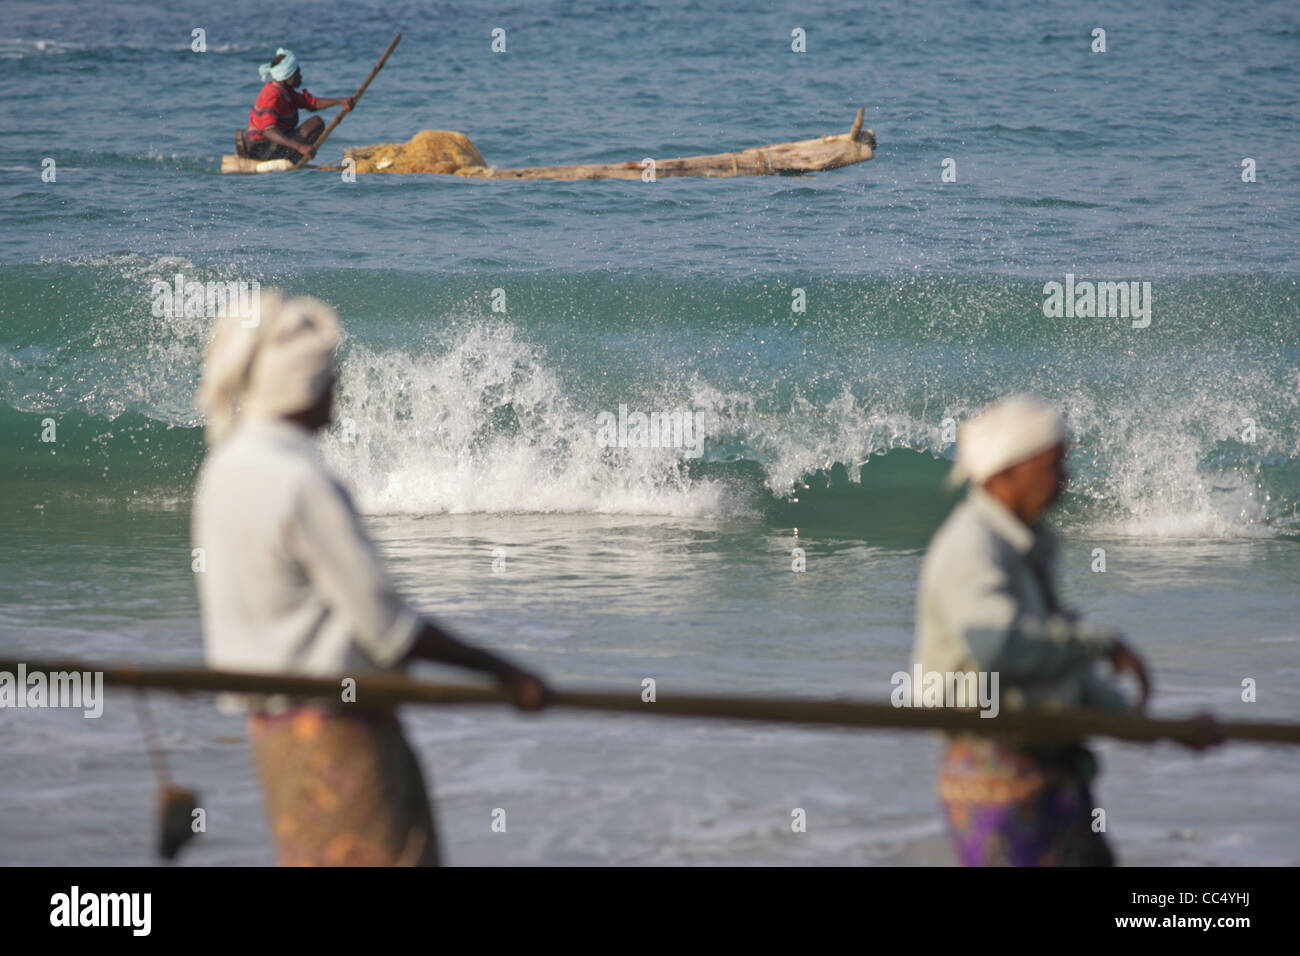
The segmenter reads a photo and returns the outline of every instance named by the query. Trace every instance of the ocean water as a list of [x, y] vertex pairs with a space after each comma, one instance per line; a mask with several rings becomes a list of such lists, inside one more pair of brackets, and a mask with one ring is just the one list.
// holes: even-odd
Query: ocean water
[[[1300, 289], [1297, 285], [1300, 11], [1288, 4], [1161, 3], [1101, 13], [1062, 3], [820, 4], [813, 8], [702, 3], [353, 4], [337, 8], [5, 2], [0, 16], [0, 280], [0, 652], [14, 657], [195, 664], [202, 655], [188, 516], [204, 442], [192, 398], [210, 318], [154, 314], [155, 281], [257, 282], [327, 299], [347, 325], [338, 423], [322, 441], [327, 459], [351, 487], [402, 591], [448, 627], [571, 685], [768, 694], [885, 699], [910, 650], [916, 575], [928, 538], [953, 502], [940, 486], [953, 450], [950, 425], [1004, 393], [1030, 388], [1061, 404], [1070, 420], [1072, 487], [1053, 519], [1063, 536], [1062, 590], [1094, 621], [1120, 628], [1152, 661], [1160, 715], [1209, 709], [1229, 719], [1300, 721]], [[933, 784], [940, 745], [928, 735], [428, 707], [404, 713], [437, 800], [447, 862], [455, 864], [948, 864]], [[499, 167], [711, 153], [847, 130], [859, 105], [880, 144], [872, 162], [808, 177], [501, 183], [445, 177], [220, 176], [219, 165], [258, 90], [256, 67], [281, 43], [295, 49], [316, 95], [351, 93], [397, 30], [403, 43], [320, 157], [433, 128], [462, 130]], [[131, 695], [112, 691], [101, 720], [61, 711], [0, 711], [7, 772], [0, 784], [0, 864], [116, 864], [150, 862], [153, 775]], [[1102, 742], [1099, 798], [1121, 861], [1136, 864], [1297, 864], [1300, 758], [1291, 749], [1235, 745], [1208, 754]], [[272, 860], [241, 724], [205, 698], [149, 695], [174, 778], [200, 792], [209, 830], [182, 858], [186, 865], [263, 864]], [[1045, 316], [1045, 283], [1149, 281], [1150, 318]], [[700, 448], [602, 448], [597, 421], [620, 410], [700, 414]], [[792, 809], [807, 810], [808, 833], [791, 833]], [[1090, 52], [1094, 27], [1106, 29], [1107, 52]], [[806, 30], [807, 53], [791, 52], [792, 29]], [[193, 29], [206, 30], [207, 53], [191, 51]]]

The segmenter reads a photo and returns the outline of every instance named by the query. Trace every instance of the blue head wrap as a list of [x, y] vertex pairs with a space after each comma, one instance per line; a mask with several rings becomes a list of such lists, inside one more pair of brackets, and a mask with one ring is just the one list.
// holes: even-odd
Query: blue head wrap
[[282, 55], [280, 62], [274, 66], [267, 64], [262, 64], [259, 68], [260, 75], [263, 80], [272, 79], [279, 81], [284, 81], [290, 78], [298, 68], [298, 62], [296, 56], [286, 48], [280, 47], [277, 51], [277, 55]]

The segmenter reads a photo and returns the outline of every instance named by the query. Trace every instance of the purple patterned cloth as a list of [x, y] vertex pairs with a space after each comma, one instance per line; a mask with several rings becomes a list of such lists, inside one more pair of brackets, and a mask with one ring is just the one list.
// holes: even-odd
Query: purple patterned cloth
[[952, 742], [945, 755], [939, 777], [939, 794], [945, 808], [950, 836], [960, 864], [970, 866], [1113, 866], [1114, 857], [1102, 833], [1093, 831], [1094, 804], [1089, 783], [1096, 770], [1091, 753], [1079, 746], [1047, 754], [1015, 749], [987, 738], [962, 738]]

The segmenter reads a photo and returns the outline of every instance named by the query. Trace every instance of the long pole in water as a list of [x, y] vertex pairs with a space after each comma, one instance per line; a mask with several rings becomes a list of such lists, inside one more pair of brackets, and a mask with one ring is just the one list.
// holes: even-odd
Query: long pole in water
[[[982, 718], [976, 710], [952, 708], [913, 708], [841, 699], [837, 700], [668, 694], [651, 703], [642, 701], [640, 686], [627, 690], [553, 690], [549, 707], [645, 715], [745, 720], [808, 725], [995, 733], [1034, 741], [1077, 740], [1097, 735], [1135, 742], [1177, 741], [1192, 742], [1200, 739], [1204, 726], [1195, 719], [1160, 719], [1089, 711], [1031, 712], [1004, 711], [994, 718]], [[102, 673], [106, 685], [188, 692], [225, 692], [283, 696], [305, 700], [341, 701], [344, 676], [324, 678], [186, 668], [139, 668], [127, 665], [112, 667], [74, 661], [43, 661], [0, 659], [0, 671], [16, 673], [20, 665], [29, 673]], [[416, 681], [402, 675], [378, 675], [355, 679], [355, 701], [361, 706], [392, 707], [403, 704], [485, 704], [509, 702], [509, 694], [501, 687]], [[1281, 744], [1300, 744], [1300, 724], [1230, 721], [1219, 723], [1224, 739]]]
[[[382, 68], [391, 53], [402, 38], [402, 34], [398, 33], [393, 39], [372, 71], [354, 95], [353, 109], [371, 82]], [[314, 145], [316, 153], [344, 117], [349, 111], [341, 111], [329, 124]], [[308, 156], [301, 156], [292, 168], [296, 170], [302, 168], [308, 160]]]

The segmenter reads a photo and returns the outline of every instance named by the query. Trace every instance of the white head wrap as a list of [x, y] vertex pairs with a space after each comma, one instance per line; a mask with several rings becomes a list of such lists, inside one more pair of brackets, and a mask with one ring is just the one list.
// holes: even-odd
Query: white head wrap
[[282, 57], [281, 61], [273, 67], [268, 63], [259, 66], [259, 76], [264, 80], [273, 79], [277, 81], [284, 81], [290, 78], [298, 68], [298, 62], [294, 53], [282, 47], [277, 49], [276, 55]]
[[1066, 436], [1064, 419], [1059, 410], [1031, 395], [1021, 394], [1005, 398], [987, 407], [958, 429], [956, 462], [948, 477], [950, 485], [957, 485], [967, 480], [979, 485], [994, 475], [1032, 457], [1065, 440]]
[[244, 416], [277, 417], [306, 410], [318, 401], [335, 377], [335, 354], [342, 334], [338, 317], [332, 308], [315, 298], [301, 297], [284, 301], [275, 291], [261, 291], [258, 310], [251, 318], [235, 310], [217, 320], [207, 351], [196, 403], [206, 416], [206, 435], [209, 445], [218, 445]]

